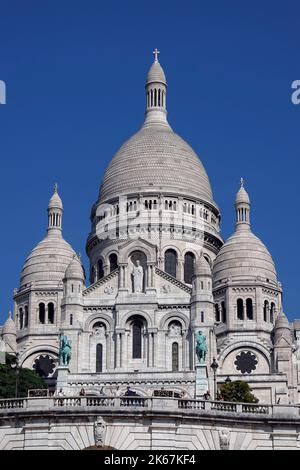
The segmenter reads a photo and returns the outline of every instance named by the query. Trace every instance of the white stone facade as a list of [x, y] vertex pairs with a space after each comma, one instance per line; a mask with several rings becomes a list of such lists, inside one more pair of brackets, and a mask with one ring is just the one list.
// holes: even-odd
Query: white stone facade
[[[300, 384], [299, 369], [300, 326], [298, 320], [290, 325], [282, 312], [282, 291], [271, 256], [261, 241], [252, 233], [250, 223], [250, 200], [242, 182], [235, 203], [237, 219], [235, 233], [224, 243], [220, 234], [220, 212], [214, 200], [206, 171], [192, 148], [172, 130], [167, 120], [166, 101], [167, 84], [164, 73], [156, 57], [147, 78], [146, 89], [147, 106], [145, 122], [141, 129], [123, 145], [112, 160], [104, 176], [98, 199], [91, 211], [91, 232], [88, 237], [86, 249], [90, 262], [90, 283], [88, 287], [80, 260], [62, 236], [63, 206], [56, 187], [48, 207], [48, 230], [46, 236], [27, 258], [21, 277], [20, 287], [15, 290], [14, 301], [15, 331], [9, 331], [8, 324], [1, 329], [2, 340], [10, 351], [18, 349], [20, 362], [23, 367], [42, 369], [50, 381], [55, 382], [58, 361], [59, 333], [63, 331], [72, 343], [72, 357], [64, 387], [67, 394], [76, 395], [83, 386], [88, 394], [112, 393], [121, 394], [129, 387], [142, 397], [148, 397], [163, 387], [188, 398], [195, 397], [195, 333], [200, 330], [205, 334], [208, 347], [206, 361], [210, 391], [214, 393], [213, 371], [210, 366], [215, 357], [218, 363], [217, 380], [220, 384], [229, 376], [231, 380], [243, 379], [249, 382], [261, 403], [299, 403]], [[133, 280], [133, 271], [139, 266], [140, 278]]]

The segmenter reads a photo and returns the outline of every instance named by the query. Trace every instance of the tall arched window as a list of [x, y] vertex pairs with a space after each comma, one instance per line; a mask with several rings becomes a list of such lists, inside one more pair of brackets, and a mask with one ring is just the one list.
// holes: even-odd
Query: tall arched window
[[268, 317], [269, 303], [266, 299], [264, 303], [263, 313], [264, 321], [266, 322], [268, 321]]
[[54, 324], [54, 305], [53, 303], [49, 303], [48, 306], [48, 323], [50, 324]]
[[39, 323], [41, 324], [45, 324], [45, 305], [44, 303], [40, 303], [39, 306]]
[[103, 278], [104, 276], [103, 262], [100, 258], [97, 264], [97, 268], [98, 272], [97, 280], [99, 280]]
[[225, 323], [226, 323], [227, 319], [227, 315], [225, 302], [223, 301], [221, 302], [222, 314], [222, 322]]
[[97, 344], [96, 349], [96, 371], [97, 373], [101, 373], [103, 370], [103, 348], [102, 344]]
[[165, 270], [166, 272], [174, 277], [176, 277], [177, 267], [177, 254], [175, 250], [170, 249], [165, 252]]
[[239, 320], [243, 320], [244, 318], [244, 306], [243, 299], [237, 299], [237, 317]]
[[220, 312], [219, 305], [217, 304], [215, 304], [215, 321], [219, 323], [220, 321]]
[[26, 304], [25, 308], [25, 312], [24, 323], [24, 327], [27, 328], [28, 326], [28, 307]]
[[21, 307], [19, 310], [19, 315], [20, 329], [23, 329], [24, 323], [23, 309]]
[[178, 371], [179, 369], [179, 346], [177, 342], [173, 342], [172, 345], [172, 371]]
[[142, 358], [142, 329], [143, 325], [142, 321], [138, 318], [133, 319], [132, 328], [132, 355], [133, 359], [138, 359]]
[[274, 302], [272, 302], [270, 308], [270, 322], [273, 323], [274, 323], [275, 306]]
[[189, 252], [185, 254], [184, 261], [184, 279], [185, 283], [192, 284], [192, 278], [194, 274], [195, 262], [195, 256], [193, 253]]
[[110, 269], [110, 273], [111, 272], [118, 268], [118, 259], [117, 254], [114, 253], [109, 256]]
[[253, 320], [253, 306], [252, 299], [248, 298], [247, 300], [246, 298], [246, 311], [247, 319], [252, 320]]

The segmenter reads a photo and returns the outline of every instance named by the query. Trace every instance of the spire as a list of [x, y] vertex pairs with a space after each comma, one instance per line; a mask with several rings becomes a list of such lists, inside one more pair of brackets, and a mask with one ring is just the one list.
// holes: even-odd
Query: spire
[[57, 182], [54, 186], [54, 192], [49, 202], [48, 209], [48, 233], [56, 234], [61, 233], [62, 229], [62, 222], [63, 206], [62, 201], [58, 193], [58, 186]]
[[241, 176], [240, 183], [240, 188], [237, 193], [235, 202], [236, 216], [236, 225], [237, 229], [250, 229], [250, 200], [247, 192], [244, 187], [244, 180]]
[[157, 48], [153, 51], [154, 57], [154, 61], [149, 71], [147, 76], [146, 87], [146, 115], [145, 124], [157, 124], [168, 125], [167, 121], [166, 98], [167, 85], [166, 80], [165, 74], [159, 62], [158, 57], [160, 53]]

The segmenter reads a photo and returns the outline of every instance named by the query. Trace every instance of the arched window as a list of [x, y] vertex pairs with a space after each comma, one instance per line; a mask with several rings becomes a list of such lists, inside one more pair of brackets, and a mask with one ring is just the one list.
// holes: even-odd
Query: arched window
[[41, 324], [45, 324], [45, 305], [44, 303], [40, 303], [39, 306], [39, 323]]
[[264, 303], [263, 313], [264, 321], [266, 322], [268, 321], [268, 317], [269, 303], [266, 299]]
[[219, 305], [217, 304], [215, 304], [215, 321], [219, 323], [220, 321], [220, 312]]
[[142, 357], [142, 339], [143, 321], [142, 319], [138, 317], [134, 317], [132, 324], [132, 355], [133, 359], [141, 359]]
[[237, 316], [238, 320], [243, 320], [244, 318], [244, 306], [243, 299], [237, 299]]
[[50, 324], [54, 324], [54, 305], [53, 303], [49, 303], [48, 306], [48, 323]]
[[97, 280], [99, 280], [103, 278], [104, 276], [103, 262], [100, 258], [97, 264], [97, 268], [98, 272]]
[[114, 253], [109, 256], [110, 269], [110, 273], [111, 272], [118, 268], [118, 259], [117, 254]]
[[25, 314], [24, 323], [24, 327], [27, 328], [28, 326], [28, 307], [26, 304], [25, 309]]
[[20, 325], [20, 329], [23, 329], [24, 323], [23, 309], [21, 307], [19, 310], [19, 317]]
[[177, 255], [176, 251], [170, 249], [165, 252], [165, 270], [166, 272], [174, 277], [176, 277], [177, 265]]
[[179, 347], [177, 342], [173, 342], [172, 345], [172, 371], [178, 371], [179, 369]]
[[96, 371], [97, 373], [101, 373], [103, 370], [103, 348], [102, 344], [97, 344], [96, 349]]
[[91, 284], [95, 283], [96, 281], [95, 267], [92, 267], [90, 273], [90, 280]]
[[273, 323], [274, 323], [274, 316], [275, 310], [275, 306], [274, 302], [272, 302], [270, 308], [270, 322]]
[[247, 300], [246, 298], [246, 309], [247, 319], [252, 320], [253, 320], [253, 306], [252, 299], [248, 298]]
[[201, 315], [200, 313], [201, 317], [201, 321], [203, 324], [205, 319], [204, 316], [204, 311], [201, 311]]
[[227, 319], [227, 315], [225, 302], [223, 301], [221, 302], [222, 316], [222, 322], [225, 323], [226, 323]]
[[184, 261], [184, 279], [185, 283], [192, 284], [192, 278], [194, 274], [195, 260], [195, 256], [193, 253], [189, 252], [185, 254]]

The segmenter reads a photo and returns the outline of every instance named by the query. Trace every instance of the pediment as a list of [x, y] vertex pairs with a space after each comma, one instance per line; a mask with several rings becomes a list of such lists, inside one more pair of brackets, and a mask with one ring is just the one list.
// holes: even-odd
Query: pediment
[[109, 300], [113, 299], [117, 296], [118, 292], [118, 270], [116, 270], [87, 288], [83, 293], [84, 298], [89, 299], [102, 298], [100, 299], [106, 298]]

